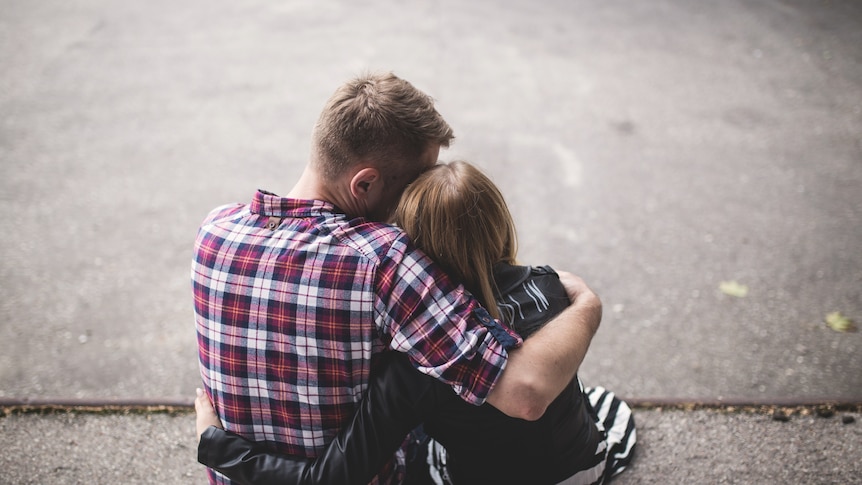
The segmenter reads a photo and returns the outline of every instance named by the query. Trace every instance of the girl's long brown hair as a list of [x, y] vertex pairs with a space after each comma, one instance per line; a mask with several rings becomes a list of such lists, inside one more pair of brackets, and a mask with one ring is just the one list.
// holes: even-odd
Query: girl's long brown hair
[[493, 265], [499, 262], [515, 263], [517, 244], [514, 222], [501, 193], [491, 180], [478, 169], [467, 162], [457, 161], [446, 164], [438, 164], [417, 178], [405, 191], [394, 214], [394, 222], [409, 234], [416, 245], [443, 267], [449, 275], [464, 285], [496, 319], [501, 317], [496, 304]]

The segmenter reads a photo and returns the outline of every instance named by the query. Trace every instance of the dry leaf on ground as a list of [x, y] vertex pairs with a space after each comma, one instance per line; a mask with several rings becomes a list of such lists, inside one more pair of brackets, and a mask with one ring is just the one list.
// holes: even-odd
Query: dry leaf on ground
[[857, 330], [854, 322], [840, 313], [841, 312], [833, 312], [826, 315], [825, 320], [828, 327], [839, 332], [853, 332]]
[[741, 298], [747, 296], [748, 291], [748, 287], [735, 281], [724, 281], [720, 283], [719, 288], [721, 292], [727, 295], [736, 297]]

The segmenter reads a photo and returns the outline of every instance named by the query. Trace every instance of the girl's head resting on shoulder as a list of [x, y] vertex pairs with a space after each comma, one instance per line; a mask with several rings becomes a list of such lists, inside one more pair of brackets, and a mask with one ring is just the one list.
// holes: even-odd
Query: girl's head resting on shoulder
[[483, 303], [493, 316], [497, 317], [494, 293], [493, 266], [499, 262], [515, 263], [517, 244], [514, 222], [502, 194], [490, 179], [474, 166], [464, 161], [437, 164], [422, 174], [406, 188], [395, 211], [393, 222], [404, 230], [418, 247], [440, 264], [455, 280], [460, 282]]

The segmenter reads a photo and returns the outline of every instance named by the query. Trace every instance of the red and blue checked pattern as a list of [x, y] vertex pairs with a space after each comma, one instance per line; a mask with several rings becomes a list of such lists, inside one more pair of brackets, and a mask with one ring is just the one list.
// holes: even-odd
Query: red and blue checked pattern
[[[389, 348], [407, 353], [419, 370], [447, 382], [468, 402], [482, 404], [505, 364], [507, 352], [479, 317], [486, 313], [462, 287], [454, 284], [394, 226], [348, 218], [323, 201], [285, 199], [259, 190], [251, 204], [225, 206], [212, 211], [199, 229], [191, 271], [202, 378], [227, 429], [252, 439], [271, 443], [274, 450], [309, 457], [317, 455], [351, 416], [366, 387], [373, 355]], [[381, 483], [392, 480], [392, 469], [380, 475]], [[506, 328], [506, 335], [521, 339]]]

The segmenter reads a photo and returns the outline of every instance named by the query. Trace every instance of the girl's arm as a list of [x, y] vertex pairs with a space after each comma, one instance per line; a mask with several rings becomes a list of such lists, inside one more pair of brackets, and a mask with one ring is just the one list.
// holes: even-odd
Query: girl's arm
[[441, 382], [416, 370], [402, 353], [390, 352], [381, 356], [380, 371], [372, 374], [368, 390], [351, 422], [344, 427], [319, 458], [312, 459], [280, 454], [268, 449], [264, 443], [251, 441], [233, 433], [223, 430], [207, 396], [201, 392], [195, 402], [199, 436], [198, 461], [242, 484], [367, 484], [393, 455], [409, 433], [435, 410], [438, 392], [451, 392], [450, 388]]

